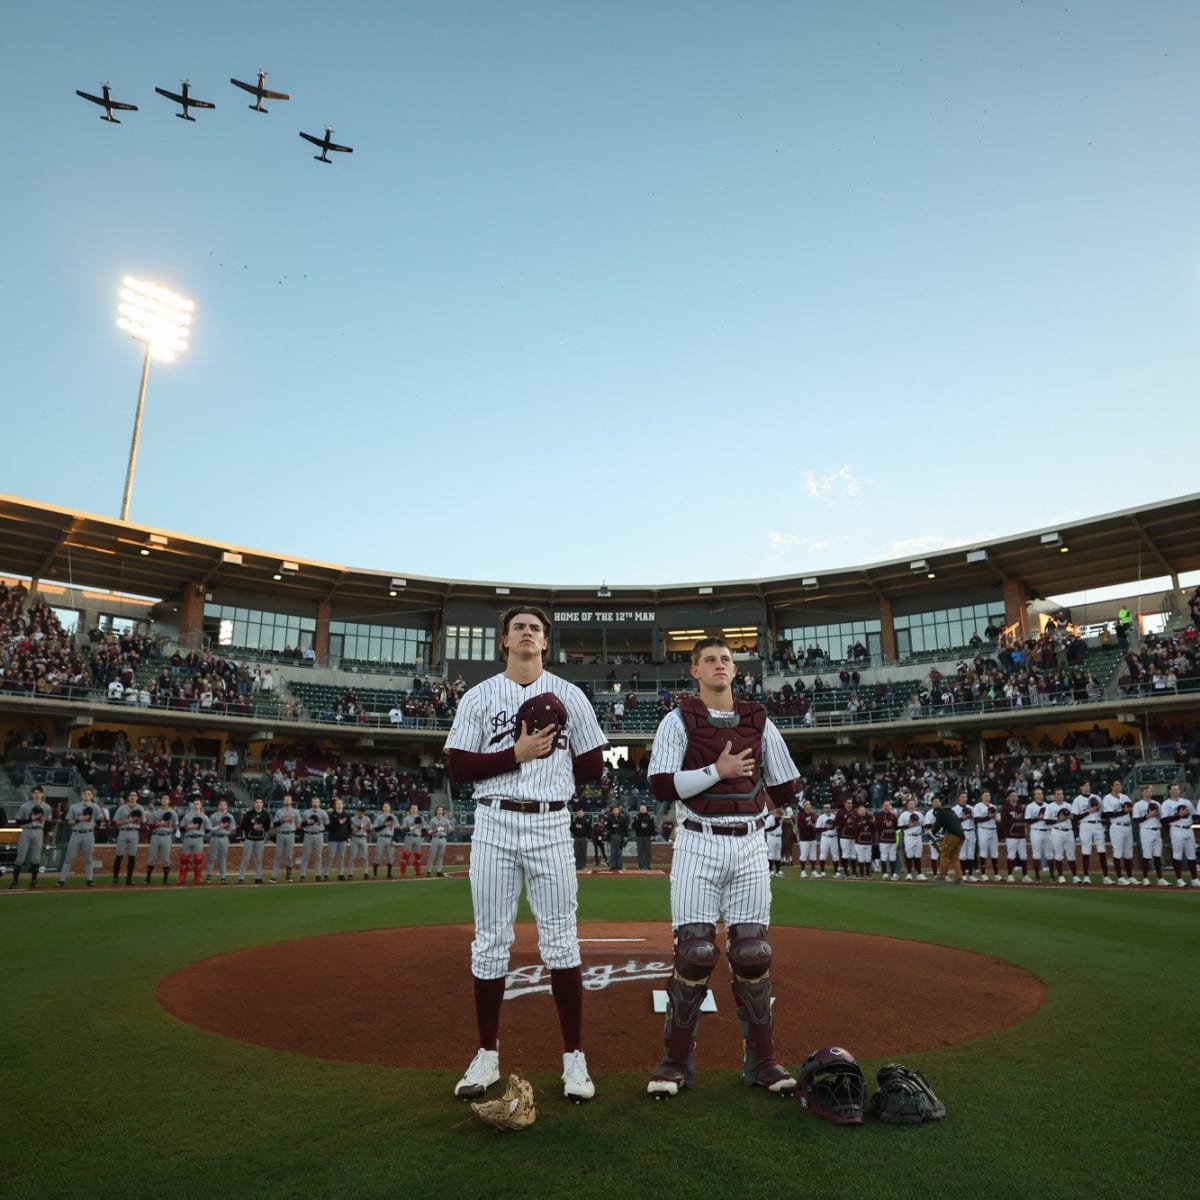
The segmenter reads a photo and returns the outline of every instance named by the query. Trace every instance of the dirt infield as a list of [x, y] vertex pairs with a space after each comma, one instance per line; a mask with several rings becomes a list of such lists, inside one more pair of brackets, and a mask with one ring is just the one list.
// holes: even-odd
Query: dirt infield
[[[182, 1021], [251, 1043], [330, 1059], [395, 1067], [440, 1069], [464, 1066], [476, 1042], [469, 964], [469, 925], [401, 928], [273, 943], [190, 964], [160, 981], [156, 994], [162, 1007]], [[797, 1062], [818, 1045], [844, 1044], [861, 1057], [896, 1056], [965, 1042], [1020, 1022], [1042, 1005], [1046, 990], [1042, 981], [1008, 962], [960, 950], [886, 937], [775, 926], [769, 936], [776, 953], [773, 974], [779, 1047], [785, 1062]], [[653, 1010], [653, 991], [664, 988], [671, 961], [671, 931], [662, 923], [585, 923], [580, 929], [585, 977], [585, 1046], [593, 1073], [648, 1069], [660, 1058], [662, 1017]], [[521, 924], [513, 952], [501, 1028], [503, 1062], [512, 1069], [551, 1071], [561, 1067], [561, 1050], [547, 972], [540, 966], [534, 926]], [[703, 1016], [698, 1056], [701, 1066], [740, 1067], [741, 1043], [724, 966], [712, 978], [718, 1011]]]

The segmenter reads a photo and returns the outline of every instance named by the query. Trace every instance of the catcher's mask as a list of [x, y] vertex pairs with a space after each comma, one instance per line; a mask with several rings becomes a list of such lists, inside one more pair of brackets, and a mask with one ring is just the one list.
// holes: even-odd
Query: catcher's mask
[[863, 1124], [866, 1102], [866, 1082], [862, 1071], [854, 1057], [847, 1051], [839, 1047], [824, 1047], [811, 1053], [796, 1073], [798, 1098], [806, 1109], [836, 1125], [854, 1126]]

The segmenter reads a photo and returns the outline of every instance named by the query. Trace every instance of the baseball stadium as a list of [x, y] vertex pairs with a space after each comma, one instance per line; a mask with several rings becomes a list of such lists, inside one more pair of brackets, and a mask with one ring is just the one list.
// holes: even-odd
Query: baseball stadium
[[[1178, 1106], [1192, 1082], [1199, 891], [1192, 824], [1197, 783], [1200, 493], [923, 555], [800, 576], [635, 587], [419, 577], [307, 559], [286, 546], [262, 550], [11, 496], [0, 496], [2, 902], [9, 1127], [0, 1185], [9, 1196], [357, 1196], [682, 1194], [686, 1189], [887, 1198], [965, 1189], [984, 1196], [1109, 1197], [1187, 1186], [1193, 1118]], [[663, 1102], [647, 1097], [646, 1080], [663, 1050], [663, 995], [673, 971], [669, 879], [680, 813], [648, 786], [648, 759], [656, 730], [694, 686], [693, 646], [716, 637], [732, 652], [737, 697], [766, 709], [800, 775], [771, 869], [775, 1045], [789, 1070], [825, 1046], [854, 1055], [872, 1092], [879, 1067], [896, 1061], [922, 1073], [947, 1110], [944, 1119], [906, 1126], [873, 1118], [850, 1130], [821, 1119], [794, 1095], [743, 1086], [743, 1044], [723, 962], [717, 964], [697, 1039], [695, 1083]], [[474, 1049], [470, 856], [481, 803], [447, 768], [446, 741], [464, 694], [500, 670], [501, 614], [516, 605], [547, 614], [546, 668], [577, 688], [607, 741], [602, 775], [577, 788], [576, 872], [586, 1048], [595, 1098], [571, 1104], [560, 1085], [552, 986], [524, 900], [501, 1004], [501, 1065], [532, 1082], [537, 1119], [519, 1134], [497, 1134], [453, 1093]], [[863, 806], [870, 816], [960, 797], [980, 828], [942, 886], [937, 843], [925, 828], [896, 864], [894, 823], [866, 840], [862, 867], [805, 853], [797, 813]], [[1020, 808], [1056, 790], [1078, 799], [1065, 856], [1014, 850], [1014, 829], [985, 849], [984, 832], [1008, 794]], [[273, 821], [287, 794], [299, 810], [361, 812], [365, 858], [311, 863]], [[152, 820], [117, 819], [141, 806], [174, 812], [151, 868]], [[1089, 794], [1113, 798], [1094, 846], [1081, 835]], [[35, 855], [17, 853], [33, 805], [47, 812]], [[382, 816], [418, 816], [394, 851]], [[190, 853], [178, 817], [204, 815]], [[87, 840], [64, 817], [86, 810]]]

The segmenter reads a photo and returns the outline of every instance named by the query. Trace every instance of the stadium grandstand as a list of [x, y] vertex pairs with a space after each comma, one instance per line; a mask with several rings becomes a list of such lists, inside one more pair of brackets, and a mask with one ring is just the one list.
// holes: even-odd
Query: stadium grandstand
[[[451, 807], [469, 834], [469, 792], [452, 796], [442, 765], [442, 744], [462, 691], [497, 669], [496, 619], [513, 600], [545, 608], [553, 623], [549, 667], [586, 690], [611, 740], [610, 770], [602, 785], [581, 797], [588, 807], [645, 801], [645, 763], [656, 724], [688, 687], [691, 645], [702, 636], [721, 634], [735, 652], [741, 693], [766, 703], [817, 799], [859, 789], [874, 803], [906, 786], [940, 791], [976, 779], [1007, 787], [1026, 761], [1125, 785], [1183, 779], [1192, 795], [1200, 711], [1200, 590], [1187, 582], [1200, 568], [1200, 494], [981, 543], [811, 575], [667, 585], [582, 587], [500, 580], [436, 579], [304, 559], [287, 549], [267, 552], [0, 495], [0, 807], [9, 818], [37, 781], [55, 804], [71, 803], [88, 782], [105, 798], [132, 786], [246, 808], [256, 795], [277, 800], [286, 789], [363, 803]], [[1113, 598], [1062, 607], [1054, 598], [1102, 591]]]

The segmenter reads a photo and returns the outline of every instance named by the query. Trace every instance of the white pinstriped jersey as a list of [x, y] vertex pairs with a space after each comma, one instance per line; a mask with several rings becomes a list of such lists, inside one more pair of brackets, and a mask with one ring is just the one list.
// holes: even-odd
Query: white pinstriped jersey
[[475, 753], [495, 753], [514, 746], [519, 733], [514, 724], [521, 705], [531, 698], [550, 691], [562, 701], [569, 717], [566, 728], [559, 730], [554, 748], [549, 757], [518, 763], [516, 770], [476, 782], [474, 792], [476, 798], [507, 798], [529, 802], [570, 801], [576, 793], [572, 758], [608, 744], [589, 701], [579, 687], [544, 670], [533, 682], [523, 685], [502, 674], [495, 675], [468, 690], [460, 701], [445, 747]]
[[[655, 735], [648, 772], [650, 776], [658, 774], [673, 774], [682, 768], [688, 745], [687, 730], [679, 710], [675, 708], [663, 718]], [[768, 786], [775, 786], [798, 778], [800, 774], [793, 761], [781, 734], [771, 720], [767, 718], [762, 737], [762, 763], [763, 781]], [[712, 824], [740, 824], [746, 821], [746, 815], [718, 815], [703, 818]], [[682, 801], [683, 807], [687, 808], [687, 801]]]

